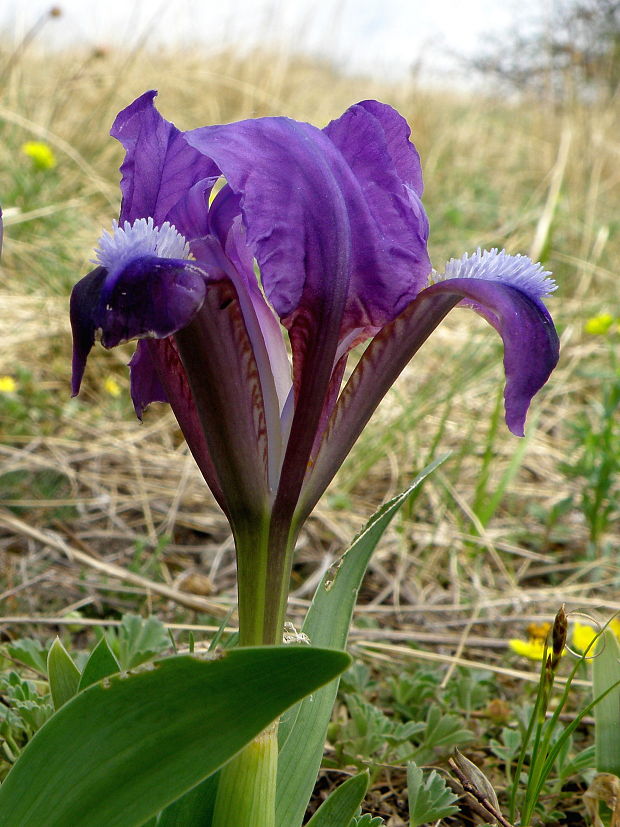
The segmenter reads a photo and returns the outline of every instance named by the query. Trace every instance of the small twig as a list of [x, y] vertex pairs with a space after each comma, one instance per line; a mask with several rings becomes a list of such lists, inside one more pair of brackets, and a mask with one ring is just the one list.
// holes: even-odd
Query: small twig
[[[455, 664], [466, 668], [490, 671], [496, 674], [508, 676], [512, 678], [538, 683], [540, 676], [536, 673], [504, 667], [485, 661], [453, 656], [437, 652], [391, 644], [387, 644], [370, 640], [359, 640], [355, 639], [355, 649], [362, 652], [368, 656], [381, 660], [382, 659], [393, 663], [397, 657], [407, 660], [420, 660], [440, 663]], [[572, 679], [572, 686], [592, 687], [591, 681], [579, 679]], [[566, 684], [566, 678], [559, 676], [556, 679], [556, 685], [562, 685]]]
[[452, 770], [457, 777], [464, 791], [473, 797], [496, 821], [502, 827], [514, 827], [488, 800], [486, 796], [473, 784], [469, 781], [453, 759], [449, 757], [448, 762]]
[[109, 576], [132, 583], [142, 588], [147, 592], [154, 593], [190, 608], [222, 617], [227, 616], [228, 610], [217, 603], [198, 596], [181, 592], [164, 584], [158, 583], [114, 564], [99, 560], [67, 543], [54, 532], [40, 530], [13, 516], [10, 512], [0, 511], [0, 524], [13, 531], [30, 537], [42, 543], [63, 553], [71, 562], [77, 561], [92, 568], [105, 573]]

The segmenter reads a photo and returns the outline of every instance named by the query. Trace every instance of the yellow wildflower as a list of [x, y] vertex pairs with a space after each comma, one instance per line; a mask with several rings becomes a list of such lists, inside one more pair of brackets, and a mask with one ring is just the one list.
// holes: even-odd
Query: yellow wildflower
[[22, 145], [21, 149], [22, 153], [31, 158], [34, 167], [39, 170], [48, 170], [54, 168], [57, 162], [54, 154], [50, 146], [45, 143], [37, 141], [28, 141]]
[[[575, 622], [572, 631], [572, 640], [574, 648], [583, 654], [586, 651], [599, 632], [591, 625]], [[591, 646], [588, 653], [593, 655], [593, 649]]]
[[112, 376], [108, 376], [104, 382], [104, 388], [107, 393], [111, 396], [115, 398], [119, 397], [121, 393], [121, 388], [116, 379]]
[[[599, 633], [599, 629], [587, 624], [582, 624], [575, 621], [572, 632], [572, 639], [574, 647], [577, 651], [584, 653]], [[620, 618], [614, 617], [607, 626], [620, 641]], [[592, 645], [588, 651], [589, 656], [594, 654], [594, 648]]]
[[9, 376], [0, 376], [0, 393], [13, 393], [17, 390], [17, 385], [13, 377]]
[[515, 639], [509, 640], [509, 647], [517, 654], [530, 659], [541, 661], [544, 654], [545, 640], [540, 638], [530, 638], [529, 640]]
[[551, 630], [551, 623], [546, 621], [539, 623], [531, 622], [527, 627], [528, 639], [539, 639], [544, 641]]
[[614, 317], [609, 313], [602, 313], [588, 319], [584, 325], [584, 331], [589, 334], [594, 335], [604, 335], [608, 333], [614, 322]]

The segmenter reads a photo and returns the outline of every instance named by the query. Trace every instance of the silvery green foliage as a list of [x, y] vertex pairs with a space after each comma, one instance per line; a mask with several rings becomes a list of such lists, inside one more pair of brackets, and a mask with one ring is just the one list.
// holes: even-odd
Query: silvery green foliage
[[458, 798], [448, 787], [444, 779], [434, 770], [426, 774], [415, 763], [411, 762], [407, 769], [410, 827], [418, 827], [429, 822], [457, 813], [459, 808], [453, 805]]
[[356, 816], [350, 821], [349, 827], [382, 827], [385, 823], [381, 816], [374, 817], [369, 814], [365, 814], [360, 816]]

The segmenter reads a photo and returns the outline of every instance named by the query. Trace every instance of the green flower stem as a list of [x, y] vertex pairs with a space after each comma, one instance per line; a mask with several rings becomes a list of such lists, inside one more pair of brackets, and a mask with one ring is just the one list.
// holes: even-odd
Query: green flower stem
[[281, 530], [266, 517], [257, 531], [236, 535], [238, 604], [239, 622], [239, 637], [241, 646], [278, 645], [282, 643], [294, 546], [297, 535], [286, 526]]
[[278, 753], [277, 722], [274, 722], [248, 745], [221, 770], [213, 819], [211, 827], [275, 827], [275, 813], [277, 766]]
[[[291, 521], [274, 521], [269, 514], [260, 523], [235, 532], [240, 646], [282, 645], [294, 546], [297, 532], [291, 528]], [[275, 827], [275, 811], [278, 756], [277, 720], [248, 745], [221, 770], [212, 827]]]
[[[235, 534], [237, 565], [239, 640], [241, 646], [278, 645], [282, 643], [294, 544], [294, 538], [288, 530], [276, 531], [266, 515], [260, 525]], [[275, 827], [275, 809], [278, 755], [277, 720], [259, 735], [221, 770], [212, 827]]]

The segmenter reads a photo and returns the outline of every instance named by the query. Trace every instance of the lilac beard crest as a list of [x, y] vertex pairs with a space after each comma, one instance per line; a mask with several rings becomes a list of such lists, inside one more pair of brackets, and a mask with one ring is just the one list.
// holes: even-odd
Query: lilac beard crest
[[444, 274], [439, 274], [434, 270], [429, 279], [429, 285], [450, 279], [463, 278], [474, 278], [502, 283], [519, 289], [534, 300], [540, 300], [549, 295], [557, 289], [557, 285], [547, 270], [539, 263], [534, 263], [529, 257], [520, 254], [510, 255], [504, 250], [500, 251], [496, 248], [485, 250], [478, 249], [474, 254], [465, 253], [460, 259], [451, 259], [446, 263]]
[[118, 272], [132, 260], [146, 256], [175, 259], [190, 259], [189, 243], [167, 220], [160, 227], [155, 226], [153, 217], [137, 219], [133, 222], [125, 221], [122, 226], [114, 219], [112, 232], [105, 231], [100, 238], [92, 263], [103, 266], [110, 273]]

